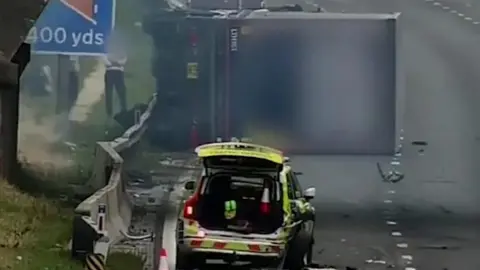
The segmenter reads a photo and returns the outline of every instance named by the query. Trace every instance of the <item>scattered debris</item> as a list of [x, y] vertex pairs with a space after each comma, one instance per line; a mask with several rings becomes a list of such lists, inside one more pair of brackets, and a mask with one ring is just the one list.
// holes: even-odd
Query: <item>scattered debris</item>
[[462, 248], [459, 246], [453, 246], [438, 244], [431, 244], [429, 245], [423, 245], [418, 247], [418, 249], [423, 249], [440, 250], [457, 250]]
[[451, 214], [454, 212], [441, 205], [438, 206], [438, 207], [443, 213], [447, 214]]
[[396, 183], [404, 179], [405, 175], [402, 173], [396, 170], [390, 171], [387, 173], [384, 172], [379, 162], [376, 163], [377, 169], [384, 182]]
[[426, 146], [429, 144], [425, 141], [412, 141], [411, 144], [415, 146]]

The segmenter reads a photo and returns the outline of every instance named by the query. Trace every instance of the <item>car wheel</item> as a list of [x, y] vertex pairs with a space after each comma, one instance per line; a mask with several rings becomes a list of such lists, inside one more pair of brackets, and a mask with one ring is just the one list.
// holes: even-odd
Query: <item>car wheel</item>
[[177, 250], [176, 265], [176, 270], [191, 270], [199, 268], [203, 265], [204, 261], [197, 257], [191, 254], [187, 254]]
[[303, 270], [306, 265], [306, 260], [308, 260], [308, 251], [312, 249], [310, 248], [311, 244], [304, 244], [312, 241], [309, 241], [310, 237], [304, 232], [299, 232], [299, 234], [293, 239], [288, 248], [287, 255], [285, 262], [285, 269], [292, 270]]

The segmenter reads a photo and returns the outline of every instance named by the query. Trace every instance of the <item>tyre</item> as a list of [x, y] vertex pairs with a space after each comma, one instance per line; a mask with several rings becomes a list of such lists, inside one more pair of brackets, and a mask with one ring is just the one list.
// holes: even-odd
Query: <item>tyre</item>
[[284, 269], [293, 270], [303, 270], [305, 266], [309, 263], [308, 260], [310, 255], [310, 262], [312, 256], [311, 252], [311, 248], [312, 244], [311, 238], [305, 231], [300, 231], [297, 235], [291, 242], [288, 249], [285, 261]]
[[195, 269], [200, 268], [202, 267], [205, 261], [198, 257], [193, 254], [181, 252], [182, 251], [177, 250], [176, 263], [176, 269], [174, 270], [191, 270]]

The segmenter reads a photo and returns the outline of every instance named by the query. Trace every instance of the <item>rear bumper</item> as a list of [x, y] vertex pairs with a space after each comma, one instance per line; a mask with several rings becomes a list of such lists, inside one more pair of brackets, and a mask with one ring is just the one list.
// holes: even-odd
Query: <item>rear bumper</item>
[[[284, 254], [284, 249], [281, 245], [264, 242], [247, 242], [218, 239], [194, 238], [186, 237], [177, 244], [180, 252], [185, 253], [195, 253], [206, 257], [219, 258], [232, 256], [246, 258], [244, 259], [249, 260], [248, 258], [273, 258], [271, 259], [281, 258]], [[216, 243], [229, 243], [233, 248], [226, 245], [220, 248], [214, 244]], [[249, 250], [249, 246], [253, 245], [261, 248], [253, 250]]]

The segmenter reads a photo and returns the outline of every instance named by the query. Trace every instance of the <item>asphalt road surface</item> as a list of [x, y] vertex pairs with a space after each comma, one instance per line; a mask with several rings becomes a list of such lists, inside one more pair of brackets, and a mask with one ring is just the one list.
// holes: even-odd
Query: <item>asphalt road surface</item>
[[[304, 174], [301, 179], [304, 188], [314, 185], [317, 189], [317, 217], [315, 259], [318, 263], [367, 269], [414, 269], [434, 270], [449, 269], [480, 270], [480, 181], [478, 172], [480, 135], [477, 104], [480, 98], [480, 4], [462, 0], [448, 1], [420, 0], [316, 0], [329, 11], [366, 12], [402, 12], [402, 23], [407, 94], [403, 151], [400, 168], [406, 175], [405, 179], [395, 184], [383, 182], [374, 164], [381, 161], [386, 171], [389, 166], [390, 158], [368, 157], [293, 157], [292, 161]], [[421, 147], [412, 145], [411, 141], [426, 141], [429, 145]]]

